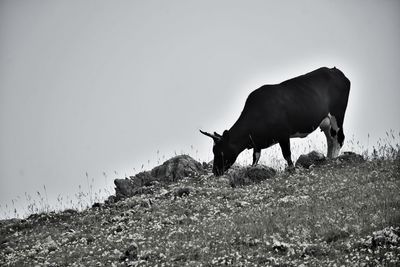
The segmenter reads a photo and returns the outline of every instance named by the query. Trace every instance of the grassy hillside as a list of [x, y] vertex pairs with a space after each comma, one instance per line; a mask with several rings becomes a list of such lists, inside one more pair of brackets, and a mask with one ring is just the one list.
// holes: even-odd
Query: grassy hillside
[[101, 205], [79, 212], [70, 209], [60, 213], [35, 214], [24, 220], [8, 220], [0, 223], [0, 266], [25, 266], [43, 265], [52, 266], [216, 266], [223, 265], [246, 266], [354, 266], [399, 266], [400, 259], [400, 160], [372, 160], [360, 163], [333, 161], [325, 165], [308, 170], [298, 169], [293, 173], [281, 172], [272, 178], [245, 186], [232, 187], [232, 174], [217, 178], [210, 174], [185, 179], [169, 185], [154, 187], [155, 193], [135, 196], [113, 204]]

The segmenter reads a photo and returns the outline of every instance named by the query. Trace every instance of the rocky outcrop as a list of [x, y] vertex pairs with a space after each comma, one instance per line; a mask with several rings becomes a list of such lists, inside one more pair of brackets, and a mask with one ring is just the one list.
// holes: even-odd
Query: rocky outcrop
[[257, 166], [252, 166], [245, 168], [234, 168], [228, 172], [227, 176], [229, 177], [229, 181], [231, 186], [234, 187], [241, 185], [246, 185], [260, 182], [264, 180], [269, 179], [275, 176], [276, 175], [276, 171], [272, 168], [262, 165], [255, 165]]
[[206, 174], [206, 172], [201, 164], [189, 156], [187, 155], [179, 155], [168, 160], [161, 165], [158, 166], [149, 171], [142, 172], [128, 178], [113, 180], [116, 187], [116, 200], [122, 199], [128, 197], [139, 194], [148, 194], [153, 193], [153, 187], [161, 183], [164, 184], [174, 182], [186, 177], [196, 177], [203, 174]]
[[172, 182], [176, 181], [185, 177], [193, 177], [201, 175], [206, 173], [201, 164], [189, 156], [187, 155], [179, 155], [181, 156], [176, 156], [168, 160], [161, 165], [154, 168], [150, 172], [152, 177], [159, 181], [166, 182]]
[[147, 184], [143, 182], [143, 184], [139, 183], [137, 178], [138, 177], [134, 176], [133, 177], [122, 179], [115, 179], [114, 181], [116, 193], [115, 198], [116, 196], [116, 200], [140, 194], [152, 193], [153, 191], [149, 184]]
[[315, 151], [309, 152], [311, 153], [301, 155], [298, 159], [295, 165], [297, 166], [295, 167], [302, 167], [307, 169], [311, 167], [309, 166], [315, 166], [320, 165], [326, 162], [326, 157], [322, 153]]
[[346, 152], [342, 152], [344, 153], [342, 154], [336, 158], [337, 161], [349, 163], [361, 163], [365, 161], [365, 160], [362, 155], [357, 154], [353, 152], [349, 152], [350, 151]]
[[[301, 155], [298, 159], [296, 163], [296, 167], [302, 167], [307, 169], [311, 167], [312, 166], [318, 166], [332, 161], [328, 161], [328, 157], [327, 159], [322, 153], [315, 151], [309, 152], [311, 153]], [[334, 162], [339, 163], [361, 163], [365, 161], [365, 160], [362, 155], [357, 154], [353, 152], [343, 152], [341, 155], [333, 159], [333, 163]]]
[[371, 245], [374, 247], [379, 246], [390, 245], [399, 247], [400, 245], [400, 227], [387, 227], [382, 230], [376, 231], [375, 231], [370, 239], [371, 241]]
[[378, 247], [387, 246], [391, 246], [400, 247], [400, 227], [396, 227], [390, 226], [378, 231], [372, 232], [372, 236], [368, 236], [367, 239], [363, 239], [361, 243], [364, 247], [373, 248], [373, 249]]

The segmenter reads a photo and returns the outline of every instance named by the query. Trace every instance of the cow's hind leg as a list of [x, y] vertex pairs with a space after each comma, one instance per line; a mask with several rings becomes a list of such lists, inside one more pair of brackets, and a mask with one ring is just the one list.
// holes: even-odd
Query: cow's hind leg
[[343, 129], [344, 118], [347, 104], [348, 92], [347, 90], [347, 95], [344, 96], [342, 101], [340, 102], [336, 105], [332, 107], [331, 108], [331, 126], [332, 124], [331, 131], [331, 135], [334, 139], [333, 148], [333, 157], [337, 157], [339, 154], [340, 150], [343, 146], [345, 137]]
[[330, 124], [331, 126], [328, 134], [326, 131], [327, 138], [328, 140], [329, 135], [332, 143], [331, 148], [331, 157], [337, 157], [344, 143], [345, 135], [344, 136], [343, 126], [350, 88], [350, 80], [345, 79], [336, 84], [336, 88], [332, 94], [336, 95], [334, 98], [337, 100], [333, 101], [329, 108], [330, 112], [328, 115], [330, 118]]
[[252, 165], [254, 166], [258, 163], [261, 153], [261, 149], [255, 148], [253, 150], [253, 161]]
[[279, 142], [279, 144], [281, 148], [284, 159], [286, 160], [289, 168], [293, 168], [293, 163], [291, 159], [290, 139], [288, 138]]
[[344, 117], [346, 108], [347, 107], [342, 105], [342, 107], [332, 109], [332, 118], [334, 118], [333, 122], [334, 122], [338, 130], [336, 131], [337, 135], [337, 140], [339, 147], [339, 149], [343, 146], [345, 137], [343, 129]]
[[327, 141], [327, 157], [330, 158], [334, 158], [338, 156], [341, 148], [343, 144], [344, 136], [342, 128], [339, 128], [336, 117], [331, 115], [332, 114], [328, 114], [328, 116], [322, 121], [320, 125], [321, 131], [323, 131], [326, 137]]

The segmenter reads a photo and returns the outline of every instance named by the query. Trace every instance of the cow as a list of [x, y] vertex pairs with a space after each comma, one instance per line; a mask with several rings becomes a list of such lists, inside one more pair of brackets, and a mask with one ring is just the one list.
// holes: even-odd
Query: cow
[[215, 132], [213, 134], [200, 130], [200, 132], [214, 140], [213, 151], [214, 156], [213, 165], [213, 173], [217, 176], [221, 175], [232, 166], [240, 153], [246, 149], [253, 149], [253, 166], [258, 163], [262, 149], [267, 148], [278, 143], [290, 170], [294, 167], [291, 159], [290, 138], [299, 137], [303, 138], [319, 127], [325, 134], [327, 141], [327, 158], [334, 158], [338, 156], [344, 141], [343, 123], [350, 90], [350, 82], [340, 69], [323, 67], [306, 74], [287, 80], [279, 84], [264, 85], [250, 93], [245, 103], [244, 109], [238, 119], [230, 129], [224, 131], [222, 135]]

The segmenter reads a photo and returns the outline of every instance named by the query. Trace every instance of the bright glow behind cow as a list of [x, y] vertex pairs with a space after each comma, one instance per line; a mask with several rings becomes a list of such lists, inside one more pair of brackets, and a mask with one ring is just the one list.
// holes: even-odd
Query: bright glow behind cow
[[290, 146], [290, 138], [299, 137], [305, 137], [319, 127], [326, 135], [328, 149], [327, 158], [337, 157], [344, 141], [343, 123], [350, 90], [350, 82], [338, 68], [329, 69], [325, 67], [275, 85], [265, 85], [252, 92], [247, 99], [243, 110], [239, 118], [229, 131], [225, 130], [222, 136], [216, 133], [212, 134], [202, 131], [200, 132], [214, 140], [213, 152], [214, 156], [213, 171], [214, 175], [220, 175], [230, 168], [240, 153], [245, 149], [253, 149], [253, 165], [257, 164], [261, 154], [261, 150], [279, 142], [283, 155], [289, 167], [293, 167]]

